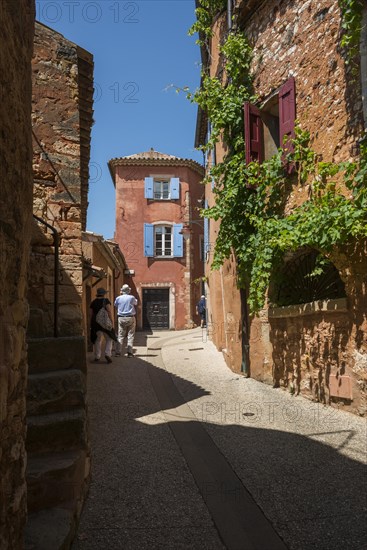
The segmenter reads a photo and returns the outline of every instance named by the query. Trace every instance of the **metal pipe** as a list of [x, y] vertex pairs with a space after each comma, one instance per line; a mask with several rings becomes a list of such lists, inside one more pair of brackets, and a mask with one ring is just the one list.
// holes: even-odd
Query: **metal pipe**
[[240, 289], [241, 306], [242, 328], [241, 334], [242, 354], [241, 371], [246, 378], [250, 377], [249, 347], [249, 322], [247, 300], [247, 291], [244, 289]]
[[54, 337], [57, 338], [58, 336], [58, 312], [59, 290], [59, 235], [56, 229], [51, 225], [42, 219], [37, 216], [33, 214], [33, 217], [40, 223], [44, 225], [51, 230], [53, 234], [54, 256]]
[[232, 28], [232, 0], [227, 0], [227, 20], [228, 30], [229, 32]]

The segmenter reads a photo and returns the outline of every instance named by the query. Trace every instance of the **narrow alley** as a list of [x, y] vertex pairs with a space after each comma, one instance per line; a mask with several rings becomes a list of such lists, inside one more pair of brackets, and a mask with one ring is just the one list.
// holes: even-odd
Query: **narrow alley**
[[221, 354], [207, 338], [206, 330], [197, 329], [175, 332], [137, 333], [135, 358], [116, 357], [111, 364], [88, 364], [89, 413], [92, 454], [91, 485], [73, 546], [74, 550], [208, 549], [309, 550], [354, 549], [363, 548], [366, 540], [365, 504], [366, 478], [363, 465], [366, 460], [365, 419], [321, 405], [235, 374], [228, 369]]

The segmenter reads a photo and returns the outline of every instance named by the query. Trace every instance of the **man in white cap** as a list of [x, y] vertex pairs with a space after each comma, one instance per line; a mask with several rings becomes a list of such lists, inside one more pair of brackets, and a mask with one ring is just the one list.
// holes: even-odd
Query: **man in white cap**
[[136, 311], [135, 307], [138, 303], [138, 301], [134, 296], [130, 294], [131, 288], [126, 284], [124, 284], [121, 289], [121, 295], [115, 299], [114, 305], [117, 309], [118, 325], [118, 334], [119, 350], [115, 355], [120, 355], [123, 348], [124, 337], [127, 336], [127, 353], [128, 357], [133, 357], [133, 347], [136, 324]]

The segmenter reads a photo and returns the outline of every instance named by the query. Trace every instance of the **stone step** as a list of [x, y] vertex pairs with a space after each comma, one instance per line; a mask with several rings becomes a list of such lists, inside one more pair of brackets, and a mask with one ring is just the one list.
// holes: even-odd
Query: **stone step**
[[30, 374], [70, 369], [77, 369], [86, 372], [86, 350], [85, 337], [63, 337], [55, 338], [51, 337], [45, 338], [33, 338], [27, 340], [28, 346], [28, 361]]
[[30, 307], [29, 317], [27, 329], [27, 336], [34, 338], [42, 338], [46, 336], [45, 327], [45, 312], [38, 308]]
[[85, 375], [79, 369], [70, 369], [66, 370], [61, 370], [44, 373], [31, 374], [28, 376], [27, 395], [27, 415], [34, 415], [47, 414], [69, 410], [76, 407], [82, 407], [85, 405], [86, 385]]
[[40, 511], [35, 513], [29, 514], [25, 530], [25, 550], [69, 550], [76, 531], [76, 523], [73, 511], [59, 507]]
[[27, 504], [28, 512], [31, 513], [57, 506], [61, 506], [66, 503], [71, 503], [74, 509], [80, 508], [86, 492], [86, 480], [89, 476], [89, 459], [85, 450], [79, 450], [60, 453], [47, 453], [39, 455], [28, 454], [26, 477], [27, 481]]
[[67, 411], [44, 415], [27, 416], [27, 431], [26, 448], [28, 453], [43, 452], [51, 452], [66, 451], [76, 449], [87, 449], [87, 443], [86, 411], [79, 408]]

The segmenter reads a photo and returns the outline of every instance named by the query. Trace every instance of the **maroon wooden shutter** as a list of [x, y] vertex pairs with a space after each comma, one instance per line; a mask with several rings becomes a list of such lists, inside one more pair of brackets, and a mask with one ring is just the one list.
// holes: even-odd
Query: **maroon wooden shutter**
[[244, 107], [245, 137], [245, 144], [246, 164], [252, 161], [262, 162], [264, 158], [263, 149], [263, 124], [261, 118], [261, 114], [258, 108], [248, 102], [245, 102]]
[[[292, 76], [279, 90], [279, 117], [280, 139], [280, 146], [284, 148], [285, 153], [289, 153], [293, 151], [293, 145], [289, 140], [295, 137], [296, 102], [295, 99], [295, 80]], [[286, 138], [286, 144], [283, 143]]]

